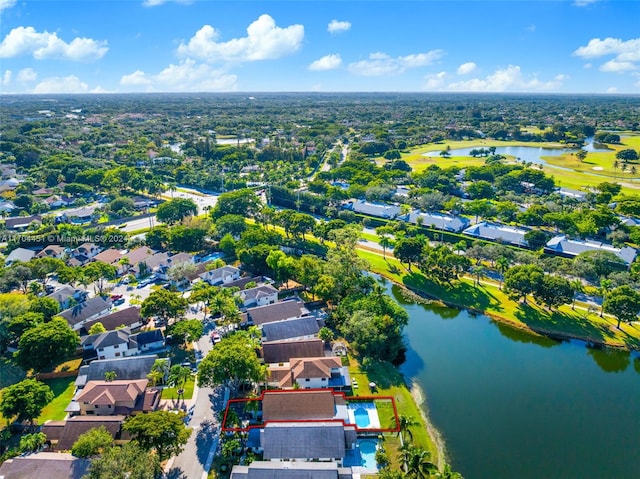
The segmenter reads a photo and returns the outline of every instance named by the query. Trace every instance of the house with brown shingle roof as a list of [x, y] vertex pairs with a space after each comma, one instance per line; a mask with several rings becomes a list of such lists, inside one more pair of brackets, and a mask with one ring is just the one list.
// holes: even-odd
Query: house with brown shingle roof
[[109, 248], [99, 253], [92, 258], [92, 261], [98, 261], [106, 263], [116, 267], [118, 271], [118, 274], [122, 274], [124, 271], [124, 267], [120, 264], [120, 260], [125, 256], [119, 251], [113, 248]]
[[287, 391], [274, 391], [270, 390], [265, 392], [262, 401], [263, 422], [273, 421], [312, 420], [334, 419], [336, 415], [337, 403], [345, 404], [343, 395], [334, 395], [333, 391], [329, 390], [321, 390], [305, 391], [301, 390], [293, 392]]
[[351, 383], [348, 368], [342, 365], [341, 358], [337, 357], [317, 357], [313, 358], [293, 358], [287, 363], [270, 364], [268, 371], [269, 378], [267, 385], [284, 389], [288, 389], [297, 386], [302, 389], [324, 389], [329, 388], [340, 390], [350, 386]]
[[106, 331], [114, 330], [122, 326], [135, 330], [142, 326], [143, 322], [140, 316], [140, 308], [136, 306], [131, 306], [121, 310], [102, 316], [87, 322], [80, 328], [79, 333], [82, 336], [88, 335], [88, 332], [93, 325], [99, 322], [105, 327]]
[[246, 312], [246, 322], [251, 325], [259, 326], [265, 323], [300, 317], [310, 314], [302, 301], [298, 300], [286, 300], [271, 304], [247, 309]]
[[45, 257], [61, 259], [65, 257], [65, 248], [60, 245], [50, 244], [42, 249], [36, 256], [38, 258], [43, 258]]
[[76, 398], [76, 402], [80, 405], [80, 415], [108, 416], [121, 414], [126, 416], [140, 412], [149, 412], [157, 409], [160, 399], [160, 389], [147, 389], [148, 379], [140, 380], [89, 381]]
[[121, 440], [121, 427], [125, 418], [125, 415], [101, 416], [88, 416], [77, 416], [61, 421], [48, 421], [43, 425], [41, 430], [46, 436], [51, 445], [51, 449], [62, 451], [70, 450], [80, 435], [94, 428], [104, 427], [114, 440]]
[[265, 363], [280, 363], [289, 362], [291, 358], [319, 357], [324, 355], [324, 342], [318, 338], [313, 339], [292, 341], [275, 341], [262, 343], [262, 358]]

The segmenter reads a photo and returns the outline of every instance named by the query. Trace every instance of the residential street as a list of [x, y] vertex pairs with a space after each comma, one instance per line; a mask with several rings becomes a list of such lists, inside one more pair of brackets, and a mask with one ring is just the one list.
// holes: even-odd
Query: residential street
[[[219, 443], [220, 425], [217, 416], [217, 412], [223, 410], [225, 389], [221, 387], [213, 388], [200, 388], [196, 387], [194, 392], [188, 425], [193, 431], [186, 446], [181, 454], [168, 463], [166, 474], [166, 479], [206, 479]], [[205, 332], [202, 338], [196, 343], [201, 354], [196, 354], [197, 364], [210, 350], [213, 346], [209, 338], [209, 334], [214, 325], [205, 325]]]

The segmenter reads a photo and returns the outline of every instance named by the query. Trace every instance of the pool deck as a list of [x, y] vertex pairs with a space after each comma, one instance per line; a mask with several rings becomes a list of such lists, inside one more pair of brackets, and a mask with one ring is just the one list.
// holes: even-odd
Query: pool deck
[[[347, 408], [348, 418], [349, 423], [357, 426], [359, 430], [374, 429], [381, 429], [380, 421], [376, 407], [373, 402], [355, 402], [353, 403], [349, 403]], [[363, 409], [367, 411], [369, 418], [369, 424], [366, 426], [360, 426], [356, 421], [354, 412], [359, 409]]]

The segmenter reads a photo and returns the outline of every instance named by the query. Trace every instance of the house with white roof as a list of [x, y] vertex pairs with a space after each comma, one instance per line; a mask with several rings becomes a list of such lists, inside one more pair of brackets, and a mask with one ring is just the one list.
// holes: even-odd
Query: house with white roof
[[27, 262], [36, 256], [36, 252], [25, 248], [16, 248], [9, 253], [5, 259], [5, 266], [11, 266], [13, 263], [20, 262], [26, 263]]
[[612, 245], [592, 240], [583, 240], [571, 239], [563, 235], [559, 235], [551, 239], [547, 244], [545, 248], [545, 252], [571, 258], [587, 251], [606, 251], [614, 254], [628, 265], [634, 261], [637, 255], [637, 250], [628, 246], [621, 248], [617, 248]]
[[469, 226], [470, 222], [468, 219], [463, 217], [446, 215], [438, 213], [423, 212], [418, 210], [414, 210], [410, 212], [408, 221], [414, 224], [419, 224], [423, 226], [457, 233]]
[[362, 214], [388, 219], [393, 219], [399, 216], [401, 212], [401, 209], [399, 205], [380, 203], [372, 203], [362, 199], [360, 200], [352, 200], [344, 204], [343, 208]]
[[272, 286], [267, 284], [263, 284], [255, 287], [240, 291], [238, 294], [243, 303], [243, 307], [246, 308], [257, 306], [262, 306], [274, 303], [278, 301], [278, 290]]
[[229, 265], [225, 265], [225, 266], [207, 271], [199, 276], [201, 280], [205, 281], [214, 286], [218, 286], [232, 282], [240, 279], [240, 270], [237, 268]]
[[516, 246], [527, 247], [528, 243], [525, 239], [525, 235], [529, 230], [504, 225], [485, 222], [481, 222], [467, 228], [463, 232], [463, 234], [474, 237], [487, 240], [511, 244]]

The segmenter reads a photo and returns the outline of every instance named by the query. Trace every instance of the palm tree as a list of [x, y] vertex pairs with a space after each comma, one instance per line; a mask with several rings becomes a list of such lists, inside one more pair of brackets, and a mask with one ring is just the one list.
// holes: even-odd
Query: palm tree
[[413, 435], [410, 429], [411, 426], [415, 426], [419, 424], [413, 417], [409, 416], [400, 415], [398, 418], [399, 425], [399, 429], [398, 434], [400, 436], [402, 444], [405, 444], [405, 434], [413, 441]]
[[607, 293], [611, 290], [612, 282], [611, 280], [606, 279], [602, 279], [600, 283], [600, 286], [599, 291], [602, 297], [602, 304], [600, 308], [600, 316], [602, 319], [604, 312], [604, 306], [603, 306], [606, 299]]
[[184, 400], [184, 387], [187, 381], [191, 378], [192, 374], [191, 370], [189, 368], [178, 365], [173, 365], [170, 370], [168, 380], [168, 385], [171, 387], [175, 387], [177, 390], [178, 397], [183, 396], [183, 402]]
[[429, 451], [409, 444], [405, 444], [400, 449], [400, 458], [404, 465], [406, 478], [415, 479], [428, 479], [438, 470], [436, 465], [431, 462]]
[[459, 473], [452, 470], [450, 465], [446, 463], [443, 469], [443, 470], [435, 474], [435, 479], [464, 479], [462, 475]]
[[385, 236], [381, 236], [379, 239], [379, 243], [380, 245], [383, 249], [383, 258], [387, 259], [386, 258], [386, 249], [390, 247], [391, 245], [391, 241], [389, 237]]
[[475, 282], [476, 286], [480, 286], [480, 277], [485, 275], [484, 274], [486, 269], [483, 265], [479, 264], [472, 266], [471, 271], [471, 272], [475, 277]]
[[581, 280], [579, 279], [575, 279], [570, 282], [571, 286], [574, 291], [574, 293], [572, 305], [572, 310], [575, 310], [576, 297], [578, 293], [579, 294], [584, 292], [584, 286]]
[[114, 381], [117, 377], [117, 373], [114, 371], [107, 371], [104, 373], [105, 381], [110, 382]]
[[169, 364], [170, 364], [168, 360], [157, 359], [154, 363], [148, 376], [147, 376], [150, 381], [155, 385], [163, 383], [169, 372]]
[[501, 275], [499, 282], [500, 280], [499, 288], [501, 291], [502, 287], [503, 277], [505, 272], [509, 269], [510, 265], [510, 260], [504, 256], [500, 256], [496, 261], [496, 266]]

